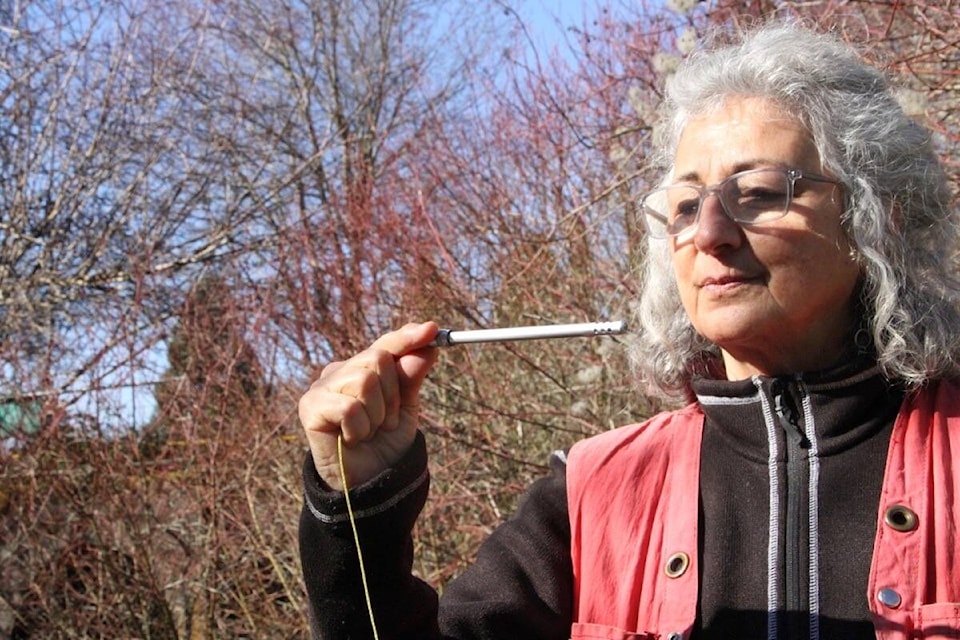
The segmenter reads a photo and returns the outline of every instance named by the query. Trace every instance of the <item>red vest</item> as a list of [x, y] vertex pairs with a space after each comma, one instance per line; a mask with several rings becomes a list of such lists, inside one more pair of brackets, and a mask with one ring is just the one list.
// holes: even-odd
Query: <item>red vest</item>
[[[568, 455], [567, 478], [575, 604], [571, 640], [680, 640], [689, 636], [695, 622], [698, 589], [697, 542], [700, 446], [704, 417], [696, 404], [681, 410], [657, 415], [645, 423], [621, 428], [577, 443]], [[894, 425], [884, 475], [867, 597], [878, 639], [960, 638], [960, 475], [960, 420], [960, 388], [944, 381], [907, 396]]]

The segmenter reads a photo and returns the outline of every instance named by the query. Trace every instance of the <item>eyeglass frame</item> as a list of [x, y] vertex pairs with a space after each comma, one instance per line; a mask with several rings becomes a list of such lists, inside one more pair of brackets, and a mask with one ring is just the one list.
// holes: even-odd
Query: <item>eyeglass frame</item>
[[[691, 184], [676, 184], [662, 186], [650, 191], [641, 198], [639, 203], [641, 220], [649, 237], [656, 239], [665, 239], [679, 236], [686, 232], [695, 230], [698, 226], [704, 202], [709, 195], [715, 194], [720, 202], [722, 213], [738, 225], [761, 225], [781, 219], [788, 214], [793, 200], [796, 182], [801, 179], [843, 186], [839, 180], [792, 167], [763, 167], [742, 171], [732, 174], [714, 185], [702, 186]], [[780, 215], [760, 221], [740, 220], [731, 213], [727, 204], [722, 196], [722, 189], [733, 180], [741, 178], [746, 175], [762, 172], [779, 172], [787, 179], [786, 205]], [[646, 202], [652, 195], [677, 187], [689, 188], [699, 192], [698, 206], [692, 222], [678, 231], [674, 232], [667, 231], [668, 225], [664, 223], [665, 235], [661, 235], [654, 232], [648, 219], [651, 215], [657, 218], [666, 218], [659, 212], [652, 209], [647, 213]]]

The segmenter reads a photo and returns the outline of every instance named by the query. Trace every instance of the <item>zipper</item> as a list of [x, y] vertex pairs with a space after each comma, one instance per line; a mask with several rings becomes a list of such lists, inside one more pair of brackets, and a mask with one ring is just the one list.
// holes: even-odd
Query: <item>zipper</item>
[[771, 391], [775, 413], [784, 436], [784, 456], [786, 467], [785, 501], [786, 505], [784, 533], [784, 603], [786, 612], [784, 634], [785, 639], [809, 638], [809, 626], [802, 628], [800, 622], [809, 620], [809, 604], [806, 594], [809, 566], [804, 563], [802, 551], [808, 548], [807, 505], [803, 497], [808, 480], [808, 460], [811, 444], [805, 433], [802, 415], [796, 399], [800, 393], [796, 383], [793, 379], [777, 378], [771, 386]]

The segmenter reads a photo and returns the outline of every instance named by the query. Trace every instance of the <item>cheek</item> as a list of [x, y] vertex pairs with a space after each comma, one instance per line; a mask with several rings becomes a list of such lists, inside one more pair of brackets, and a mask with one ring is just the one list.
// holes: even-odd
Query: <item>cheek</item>
[[859, 269], [846, 252], [834, 242], [825, 239], [824, 241], [796, 247], [792, 256], [779, 256], [780, 262], [770, 268], [771, 288], [775, 297], [780, 298], [785, 305], [804, 307], [808, 306], [819, 307], [842, 304], [848, 300], [859, 277]]
[[680, 295], [682, 303], [689, 313], [695, 298], [693, 283], [693, 266], [695, 257], [693, 252], [684, 247], [678, 250], [671, 248], [670, 258], [672, 262], [674, 276]]

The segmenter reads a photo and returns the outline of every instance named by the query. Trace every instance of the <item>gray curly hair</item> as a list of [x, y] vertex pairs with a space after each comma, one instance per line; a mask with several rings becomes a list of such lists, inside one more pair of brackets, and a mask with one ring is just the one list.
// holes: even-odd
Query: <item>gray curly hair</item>
[[[837, 38], [793, 24], [776, 24], [757, 28], [737, 44], [693, 54], [667, 83], [657, 144], [662, 169], [669, 171], [685, 123], [731, 96], [766, 97], [802, 120], [811, 132], [825, 168], [842, 182], [846, 199], [842, 225], [858, 255], [862, 275], [860, 287], [861, 322], [858, 334], [850, 336], [852, 350], [868, 341], [885, 375], [910, 387], [960, 374], [960, 286], [954, 268], [960, 228], [944, 171], [932, 147], [929, 133], [904, 113], [880, 70], [862, 62], [855, 50]], [[687, 391], [692, 377], [722, 375], [720, 349], [696, 333], [681, 304], [667, 241], [650, 239], [638, 276], [644, 288], [634, 312], [634, 325], [641, 329], [630, 345], [631, 363], [641, 379], [668, 397]]]

